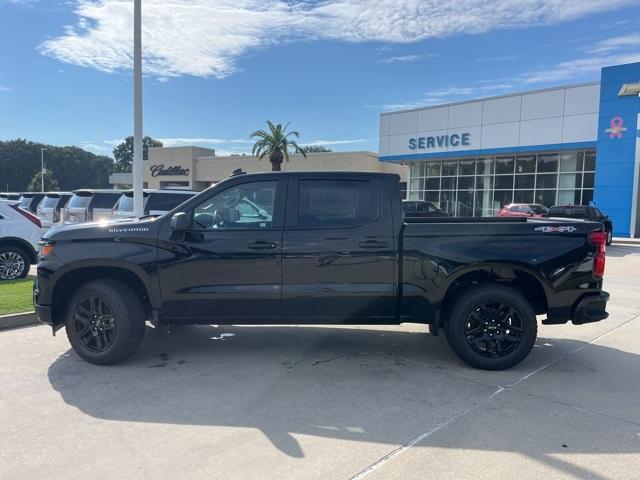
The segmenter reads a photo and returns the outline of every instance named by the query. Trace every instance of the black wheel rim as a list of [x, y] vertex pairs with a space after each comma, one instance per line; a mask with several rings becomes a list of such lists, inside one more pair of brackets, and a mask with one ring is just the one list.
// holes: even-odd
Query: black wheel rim
[[487, 358], [498, 358], [506, 356], [513, 352], [522, 341], [523, 333], [523, 323], [521, 318], [511, 306], [501, 303], [488, 303], [478, 305], [472, 309], [465, 323], [465, 336], [467, 343], [473, 351]]
[[114, 342], [117, 331], [117, 323], [111, 307], [104, 299], [95, 296], [91, 296], [83, 299], [77, 304], [73, 315], [73, 327], [79, 339], [84, 345], [88, 349], [95, 352], [101, 352], [107, 350]]

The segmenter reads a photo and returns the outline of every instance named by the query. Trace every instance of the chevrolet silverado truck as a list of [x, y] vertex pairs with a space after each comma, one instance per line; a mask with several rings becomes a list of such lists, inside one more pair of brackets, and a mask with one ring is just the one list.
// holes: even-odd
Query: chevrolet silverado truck
[[78, 355], [93, 364], [112, 364], [131, 356], [141, 344], [148, 321], [154, 324], [333, 324], [374, 325], [410, 322], [428, 324], [432, 335], [443, 331], [453, 351], [468, 364], [483, 369], [505, 369], [518, 363], [531, 351], [537, 336], [537, 315], [544, 316], [543, 324], [580, 324], [607, 319], [606, 304], [610, 296], [602, 290], [606, 236], [601, 222], [519, 218], [416, 218], [404, 216], [397, 174], [327, 172], [236, 174], [190, 199], [168, 213], [156, 218], [66, 226], [46, 233], [42, 240], [34, 298], [38, 318], [56, 331], [64, 326], [71, 345]]

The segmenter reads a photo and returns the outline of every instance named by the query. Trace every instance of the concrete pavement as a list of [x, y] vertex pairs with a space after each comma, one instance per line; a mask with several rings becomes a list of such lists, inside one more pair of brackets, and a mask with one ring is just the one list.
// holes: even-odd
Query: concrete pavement
[[539, 478], [640, 478], [640, 264], [640, 247], [616, 246], [609, 248], [605, 287], [612, 295], [609, 320], [590, 325], [541, 326], [536, 348], [524, 362], [509, 371], [489, 372], [471, 369], [456, 358], [443, 339], [429, 336], [423, 326], [373, 327], [185, 327], [163, 337], [150, 330], [141, 349], [131, 361], [112, 367], [95, 367], [80, 360], [71, 352], [63, 331], [53, 338], [46, 326], [0, 332], [0, 439], [0, 479], [172, 478], [312, 479]]

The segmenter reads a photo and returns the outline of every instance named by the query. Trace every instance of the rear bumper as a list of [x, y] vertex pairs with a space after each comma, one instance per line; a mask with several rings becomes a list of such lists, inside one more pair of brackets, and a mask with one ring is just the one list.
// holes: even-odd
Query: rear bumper
[[572, 323], [576, 325], [595, 322], [606, 319], [610, 315], [606, 311], [606, 305], [610, 297], [608, 293], [603, 291], [598, 294], [594, 295], [585, 296], [575, 304], [572, 317]]

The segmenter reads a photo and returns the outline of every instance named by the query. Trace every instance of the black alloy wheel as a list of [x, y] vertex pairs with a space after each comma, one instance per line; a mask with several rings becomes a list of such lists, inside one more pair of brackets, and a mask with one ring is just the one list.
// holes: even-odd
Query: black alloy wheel
[[104, 352], [113, 344], [117, 334], [117, 322], [111, 306], [102, 298], [95, 296], [90, 296], [77, 303], [73, 315], [73, 327], [79, 339], [85, 346], [89, 350], [95, 352]]
[[506, 356], [516, 349], [522, 340], [523, 330], [522, 320], [513, 308], [503, 303], [493, 303], [487, 304], [483, 303], [475, 307], [470, 313], [465, 324], [464, 333], [467, 342], [471, 349], [480, 355], [490, 358], [497, 358]]

